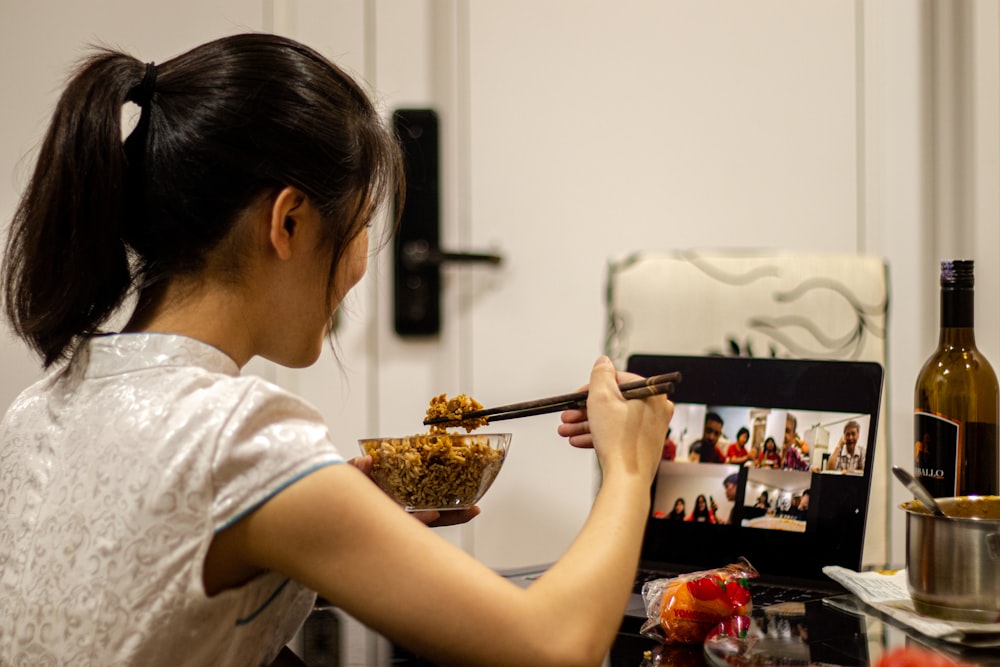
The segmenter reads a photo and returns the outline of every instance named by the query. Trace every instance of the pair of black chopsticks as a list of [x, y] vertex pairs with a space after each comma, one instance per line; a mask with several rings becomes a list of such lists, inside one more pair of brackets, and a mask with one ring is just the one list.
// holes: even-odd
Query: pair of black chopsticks
[[[585, 407], [588, 395], [587, 391], [579, 392], [485, 409], [464, 413], [455, 418], [444, 416], [423, 420], [425, 425], [456, 423], [471, 419], [486, 417], [491, 422], [562, 411], [568, 409]], [[660, 394], [670, 394], [674, 391], [675, 385], [681, 381], [681, 373], [673, 372], [619, 385], [620, 390], [626, 399], [642, 398]]]

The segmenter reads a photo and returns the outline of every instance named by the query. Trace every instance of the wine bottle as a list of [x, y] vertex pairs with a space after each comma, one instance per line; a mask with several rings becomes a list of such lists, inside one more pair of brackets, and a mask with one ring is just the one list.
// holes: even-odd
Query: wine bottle
[[974, 331], [974, 266], [971, 260], [941, 261], [940, 288], [940, 331], [938, 347], [922, 367], [915, 385], [915, 419], [914, 474], [935, 497], [971, 495], [997, 495], [1000, 481], [997, 428], [1000, 396], [996, 374], [990, 364], [976, 346]]

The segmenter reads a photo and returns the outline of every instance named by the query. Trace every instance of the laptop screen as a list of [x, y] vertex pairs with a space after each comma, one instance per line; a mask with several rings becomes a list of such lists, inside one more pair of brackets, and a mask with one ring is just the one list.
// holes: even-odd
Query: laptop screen
[[820, 569], [828, 564], [860, 569], [873, 464], [883, 371], [879, 364], [871, 362], [759, 358], [635, 355], [629, 358], [628, 370], [646, 376], [679, 370], [683, 377], [673, 396], [675, 411], [652, 493], [652, 507], [643, 544], [643, 560], [695, 568], [718, 567], [745, 556], [761, 573], [799, 579], [826, 580]]

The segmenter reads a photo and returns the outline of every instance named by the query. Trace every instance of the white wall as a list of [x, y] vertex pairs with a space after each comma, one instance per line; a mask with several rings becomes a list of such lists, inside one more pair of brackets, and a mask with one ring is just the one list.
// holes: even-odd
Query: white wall
[[[30, 176], [34, 151], [41, 139], [53, 106], [72, 65], [90, 44], [111, 45], [134, 50], [140, 58], [161, 60], [180, 51], [192, 43], [242, 29], [260, 29], [263, 13], [259, 2], [240, 0], [213, 0], [212, 4], [189, 0], [167, 3], [133, 3], [110, 0], [83, 3], [55, 0], [40, 0], [31, 2], [4, 2], [0, 24], [0, 89], [4, 90], [0, 132], [0, 221], [5, 232], [19, 195]], [[0, 340], [0, 405], [6, 406], [27, 382], [38, 376], [38, 366], [23, 346], [13, 341], [5, 324]]]
[[[438, 341], [400, 341], [391, 332], [387, 255], [378, 260], [352, 300], [340, 333], [344, 373], [329, 356], [312, 369], [293, 372], [258, 364], [252, 369], [288, 385], [319, 405], [350, 453], [356, 436], [413, 430], [431, 394], [466, 390], [488, 403], [566, 392], [582, 382], [603, 341], [603, 262], [614, 253], [646, 247], [775, 247], [873, 253], [889, 258], [891, 284], [889, 414], [893, 461], [909, 462], [912, 378], [936, 340], [936, 260], [958, 254], [978, 258], [980, 345], [1000, 363], [998, 197], [998, 16], [996, 0], [937, 3], [896, 0], [873, 3], [714, 0], [710, 2], [466, 0], [399, 2], [387, 0], [230, 0], [155, 2], [41, 0], [5, 5], [0, 30], [0, 86], [5, 91], [0, 136], [0, 218], [8, 220], [29, 172], [32, 151], [70, 64], [91, 40], [120, 45], [146, 60], [161, 60], [199, 41], [246, 29], [270, 29], [301, 37], [355, 72], [377, 91], [387, 110], [404, 104], [435, 106], [444, 118], [444, 237], [451, 247], [497, 247], [509, 260], [501, 271], [447, 271], [445, 330]], [[517, 422], [511, 464], [488, 498], [481, 522], [444, 533], [499, 567], [551, 559], [559, 554], [586, 513], [591, 463], [554, 439], [551, 420]], [[4, 334], [0, 341], [0, 405], [6, 405], [39, 371], [23, 346]], [[972, 139], [956, 159], [965, 165], [957, 184], [934, 176], [946, 167], [934, 145], [944, 121], [970, 128]], [[951, 76], [968, 76], [973, 83], [945, 110], [928, 106]], [[958, 51], [960, 74], [941, 75], [936, 64]], [[894, 521], [892, 559], [900, 560], [901, 522]], [[959, 210], [965, 234], [949, 234]], [[933, 29], [948, 20], [959, 26], [949, 34]]]

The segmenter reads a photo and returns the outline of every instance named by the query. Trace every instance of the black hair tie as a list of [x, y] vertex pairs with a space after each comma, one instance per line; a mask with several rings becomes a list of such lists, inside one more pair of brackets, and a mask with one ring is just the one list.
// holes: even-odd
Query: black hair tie
[[135, 103], [144, 108], [151, 102], [155, 89], [157, 74], [157, 68], [154, 62], [146, 63], [144, 76], [138, 85], [134, 88], [130, 97]]
[[132, 215], [137, 219], [145, 209], [144, 176], [145, 170], [144, 163], [149, 130], [152, 98], [155, 91], [157, 72], [155, 62], [146, 63], [144, 75], [140, 82], [129, 91], [127, 99], [140, 107], [140, 113], [136, 126], [124, 141], [124, 148], [127, 166], [126, 205]]

